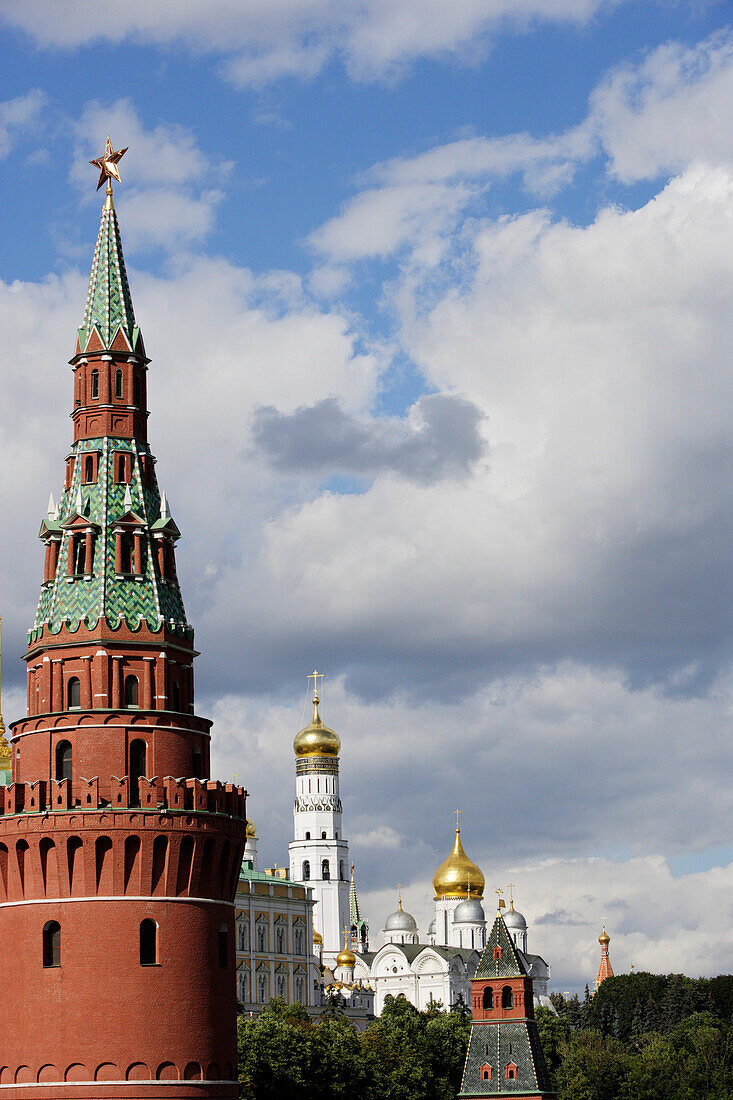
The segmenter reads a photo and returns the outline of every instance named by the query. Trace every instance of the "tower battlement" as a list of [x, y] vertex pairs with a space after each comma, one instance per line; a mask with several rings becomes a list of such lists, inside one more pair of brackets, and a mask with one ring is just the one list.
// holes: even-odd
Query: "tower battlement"
[[109, 781], [110, 797], [103, 797], [100, 793], [99, 776], [88, 779], [79, 776], [76, 799], [73, 793], [71, 781], [67, 779], [16, 783], [0, 788], [0, 817], [39, 813], [53, 813], [75, 809], [82, 811], [104, 809], [150, 809], [164, 812], [221, 814], [241, 821], [246, 820], [246, 790], [233, 784], [217, 781], [167, 777], [137, 778], [138, 794], [131, 799], [130, 778], [112, 776]]

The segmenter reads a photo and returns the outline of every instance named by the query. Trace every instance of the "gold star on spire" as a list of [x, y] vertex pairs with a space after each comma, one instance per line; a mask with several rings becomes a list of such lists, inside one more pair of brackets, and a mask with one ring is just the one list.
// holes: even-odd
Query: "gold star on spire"
[[100, 169], [100, 175], [97, 187], [98, 191], [107, 181], [107, 195], [112, 196], [111, 178], [121, 183], [119, 171], [117, 166], [122, 157], [127, 152], [128, 146], [118, 151], [113, 150], [110, 137], [108, 134], [104, 153], [100, 157], [89, 162], [93, 166]]

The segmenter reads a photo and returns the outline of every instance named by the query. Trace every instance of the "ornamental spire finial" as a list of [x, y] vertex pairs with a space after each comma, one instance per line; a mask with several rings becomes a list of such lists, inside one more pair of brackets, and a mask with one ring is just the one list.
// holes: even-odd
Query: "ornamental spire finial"
[[100, 175], [96, 190], [99, 190], [106, 181], [107, 185], [106, 192], [107, 197], [105, 205], [105, 209], [111, 209], [113, 205], [111, 179], [121, 182], [121, 180], [117, 166], [122, 157], [127, 152], [128, 147], [115, 151], [112, 146], [110, 136], [107, 135], [105, 150], [101, 156], [89, 162], [92, 166], [99, 168]]

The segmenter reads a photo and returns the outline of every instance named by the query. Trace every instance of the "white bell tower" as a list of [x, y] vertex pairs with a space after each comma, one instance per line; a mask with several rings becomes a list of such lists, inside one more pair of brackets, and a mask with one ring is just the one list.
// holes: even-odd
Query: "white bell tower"
[[318, 679], [323, 675], [314, 671], [313, 717], [310, 723], [296, 735], [293, 746], [296, 758], [296, 796], [294, 806], [294, 840], [289, 844], [290, 880], [306, 883], [311, 889], [316, 903], [313, 914], [313, 926], [323, 937], [323, 962], [333, 968], [340, 950], [341, 931], [349, 922], [349, 850], [342, 832], [342, 809], [339, 793], [339, 763], [340, 739], [336, 733], [324, 725], [319, 713]]

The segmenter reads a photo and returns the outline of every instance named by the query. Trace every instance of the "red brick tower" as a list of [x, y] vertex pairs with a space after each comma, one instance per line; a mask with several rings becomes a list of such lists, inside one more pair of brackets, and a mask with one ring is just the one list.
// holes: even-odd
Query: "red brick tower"
[[[175, 570], [174, 545], [179, 533], [157, 483], [154, 458], [147, 443], [146, 375], [149, 361], [134, 317], [111, 190], [108, 185], [83, 321], [72, 360], [74, 441], [66, 461], [65, 483], [58, 505], [51, 500], [40, 534], [46, 549], [44, 578], [35, 622], [27, 637], [28, 717], [12, 725], [12, 785], [0, 789], [0, 935], [5, 944], [0, 1081], [4, 1095], [14, 1098], [127, 1098], [236, 1098], [234, 896], [245, 838], [245, 790], [209, 780], [210, 722], [194, 714], [193, 630], [187, 623]], [[117, 174], [110, 143], [99, 164], [105, 176]]]
[[603, 981], [610, 977], [614, 977], [609, 955], [609, 948], [610, 938], [606, 930], [604, 921], [602, 932], [597, 940], [601, 946], [601, 957], [597, 977], [595, 982], [594, 993], [599, 988]]
[[532, 984], [499, 910], [471, 985], [472, 991], [472, 1026], [459, 1098], [488, 1098], [508, 1094], [519, 1100], [557, 1100], [557, 1095], [552, 1091], [535, 1020]]

